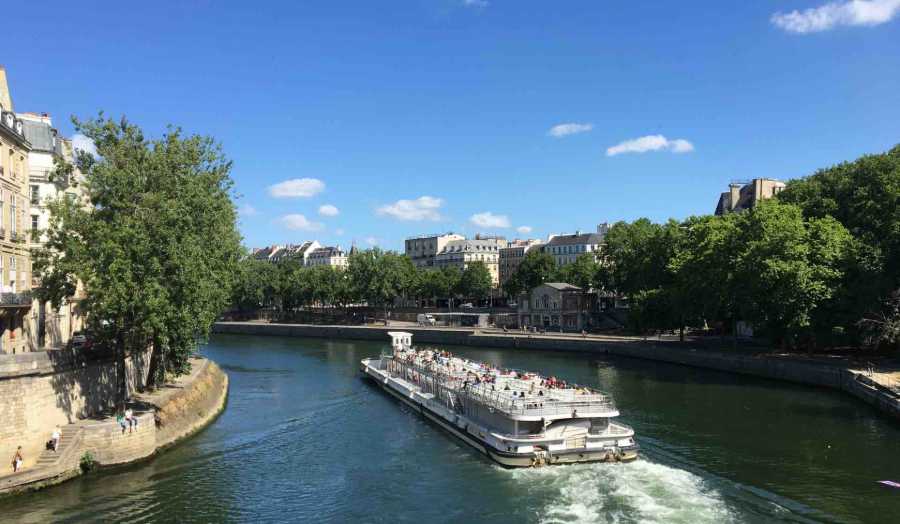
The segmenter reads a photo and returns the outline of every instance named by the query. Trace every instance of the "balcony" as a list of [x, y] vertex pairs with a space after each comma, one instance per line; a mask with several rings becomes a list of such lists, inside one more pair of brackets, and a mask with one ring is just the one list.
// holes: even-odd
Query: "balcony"
[[30, 307], [32, 302], [31, 292], [10, 293], [4, 292], [0, 294], [0, 308], [19, 307]]
[[0, 227], [0, 239], [6, 239], [6, 232], [5, 228]]

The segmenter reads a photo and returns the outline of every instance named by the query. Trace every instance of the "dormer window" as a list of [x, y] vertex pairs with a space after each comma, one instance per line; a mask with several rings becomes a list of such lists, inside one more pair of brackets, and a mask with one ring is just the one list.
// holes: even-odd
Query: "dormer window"
[[22, 133], [23, 135], [23, 129], [22, 122], [20, 121], [16, 121], [15, 124], [15, 128], [17, 133], [21, 135]]

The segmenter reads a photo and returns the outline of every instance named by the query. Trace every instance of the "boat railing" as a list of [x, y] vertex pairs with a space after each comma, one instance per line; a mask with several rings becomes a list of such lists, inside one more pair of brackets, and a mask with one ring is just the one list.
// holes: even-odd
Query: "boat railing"
[[544, 395], [530, 394], [523, 398], [510, 398], [510, 391], [492, 390], [486, 383], [474, 384], [465, 384], [467, 376], [465, 372], [455, 373], [446, 371], [442, 366], [431, 364], [422, 365], [418, 360], [385, 359], [387, 372], [392, 375], [417, 385], [422, 392], [432, 394], [446, 405], [456, 408], [454, 404], [456, 396], [464, 401], [473, 401], [510, 415], [531, 416], [551, 416], [565, 414], [576, 416], [579, 411], [583, 414], [615, 411], [614, 401], [607, 395], [596, 393], [577, 393], [570, 389], [562, 390], [544, 389]]
[[461, 390], [460, 395], [485, 405], [511, 415], [536, 416], [548, 416], [564, 414], [571, 414], [576, 417], [579, 410], [582, 414], [615, 411], [615, 404], [611, 398], [602, 394], [564, 395], [553, 396], [553, 391], [545, 396], [531, 395], [526, 398], [509, 398], [506, 392], [488, 390], [483, 384]]

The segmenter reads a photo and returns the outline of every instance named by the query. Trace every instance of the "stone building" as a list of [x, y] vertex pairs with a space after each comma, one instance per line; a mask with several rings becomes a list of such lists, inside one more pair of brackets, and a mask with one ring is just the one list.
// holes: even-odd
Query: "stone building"
[[340, 246], [328, 246], [315, 249], [309, 254], [306, 265], [310, 267], [319, 266], [330, 266], [345, 269], [348, 265], [348, 257], [343, 251]]
[[461, 239], [448, 241], [440, 252], [435, 255], [433, 266], [438, 268], [449, 267], [455, 267], [462, 271], [466, 269], [470, 263], [478, 261], [485, 264], [491, 276], [492, 287], [496, 289], [499, 285], [499, 253], [501, 248], [506, 246], [506, 240], [499, 237], [483, 237], [478, 236], [474, 239]]
[[305, 241], [300, 244], [276, 245], [269, 246], [262, 248], [257, 248], [252, 251], [250, 256], [254, 259], [274, 263], [282, 262], [288, 260], [295, 260], [299, 261], [301, 265], [308, 265], [308, 261], [311, 254], [316, 250], [322, 247], [318, 241], [314, 240], [310, 241]]
[[450, 232], [442, 234], [429, 234], [407, 238], [404, 246], [406, 254], [417, 268], [424, 267], [434, 267], [437, 254], [443, 251], [448, 242], [464, 240], [464, 236]]
[[737, 212], [752, 208], [760, 201], [774, 197], [786, 187], [785, 183], [778, 180], [766, 178], [758, 178], [746, 183], [733, 182], [729, 186], [729, 190], [721, 194], [714, 215], [721, 215], [732, 212]]
[[516, 239], [508, 243], [507, 247], [501, 247], [499, 253], [499, 285], [502, 287], [515, 272], [528, 252], [534, 249], [540, 250], [542, 246], [540, 240], [533, 239], [523, 240]]
[[586, 295], [581, 288], [567, 283], [545, 283], [534, 288], [528, 294], [523, 294], [518, 303], [518, 321], [520, 327], [534, 327], [556, 330], [577, 332], [587, 327], [590, 322], [590, 295]]
[[21, 353], [31, 349], [26, 318], [31, 306], [30, 292], [31, 286], [30, 274], [31, 264], [28, 242], [29, 232], [27, 199], [30, 143], [25, 136], [23, 121], [16, 116], [7, 82], [5, 69], [0, 66], [0, 353]]
[[[74, 153], [71, 141], [60, 137], [48, 114], [22, 113], [17, 115], [23, 123], [24, 134], [31, 144], [32, 148], [28, 155], [29, 167], [30, 224], [31, 228], [30, 242], [32, 249], [40, 248], [47, 239], [44, 231], [48, 228], [50, 219], [49, 201], [62, 197], [83, 202], [84, 198], [81, 188], [81, 174], [76, 169], [70, 179], [51, 179], [57, 157], [69, 163], [74, 163]], [[30, 326], [35, 348], [63, 347], [75, 332], [83, 328], [84, 318], [79, 305], [84, 296], [80, 285], [78, 292], [55, 310], [50, 303], [33, 302], [30, 318]], [[38, 286], [38, 281], [33, 278], [32, 286]]]
[[577, 232], [574, 234], [553, 235], [548, 242], [544, 245], [543, 250], [553, 256], [556, 262], [557, 266], [563, 266], [573, 262], [583, 253], [592, 253], [596, 256], [600, 251], [605, 235], [598, 233], [585, 233]]

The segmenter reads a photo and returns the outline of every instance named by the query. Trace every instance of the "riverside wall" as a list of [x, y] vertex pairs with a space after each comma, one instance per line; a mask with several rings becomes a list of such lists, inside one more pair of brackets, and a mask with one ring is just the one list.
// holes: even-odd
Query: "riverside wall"
[[[0, 469], [0, 495], [35, 489], [58, 483], [80, 474], [80, 458], [89, 452], [98, 466], [108, 466], [133, 462], [144, 459], [205, 427], [225, 408], [227, 398], [228, 377], [215, 363], [206, 359], [193, 359], [191, 373], [156, 393], [135, 395], [133, 399], [144, 406], [137, 413], [139, 422], [135, 432], [123, 431], [114, 418], [98, 415], [112, 406], [106, 398], [114, 398], [114, 388], [108, 392], [99, 386], [114, 372], [115, 362], [98, 362], [91, 365], [70, 365], [60, 362], [50, 364], [35, 356], [36, 364], [26, 363], [24, 368], [12, 366], [0, 373], [0, 410], [8, 410], [14, 403], [17, 416], [1, 427], [12, 436], [3, 435], [3, 445], [12, 449], [4, 456], [11, 458], [17, 445], [22, 445], [27, 458], [39, 456], [56, 422], [63, 426], [63, 451], [53, 464], [32, 466], [27, 459], [23, 473], [8, 476], [9, 468]], [[142, 362], [135, 374], [136, 380], [146, 380], [146, 372]], [[26, 438], [36, 439], [38, 450], [28, 452]], [[18, 392], [18, 396], [9, 403], [3, 393]], [[41, 421], [37, 428], [26, 426], [29, 421]], [[43, 377], [50, 382], [34, 381]], [[23, 368], [31, 369], [31, 374], [26, 374]]]
[[900, 398], [845, 366], [769, 355], [752, 355], [687, 348], [680, 344], [648, 341], [635, 337], [590, 337], [542, 335], [487, 333], [472, 329], [415, 328], [405, 327], [335, 326], [272, 324], [256, 322], [219, 322], [214, 325], [213, 332], [218, 333], [367, 340], [387, 342], [387, 331], [400, 330], [412, 333], [416, 342], [424, 343], [528, 350], [565, 351], [613, 355], [657, 361], [842, 390], [870, 404], [900, 421]]
[[[55, 426], [65, 426], [113, 409], [116, 396], [116, 363], [112, 355], [94, 354], [87, 356], [70, 351], [60, 350], [0, 356], [0, 422], [0, 460], [0, 474], [7, 473], [5, 469], [18, 446], [22, 446], [26, 458], [25, 465], [29, 466], [43, 449]], [[142, 354], [126, 360], [128, 388], [133, 392], [143, 386], [147, 377], [149, 354]]]

